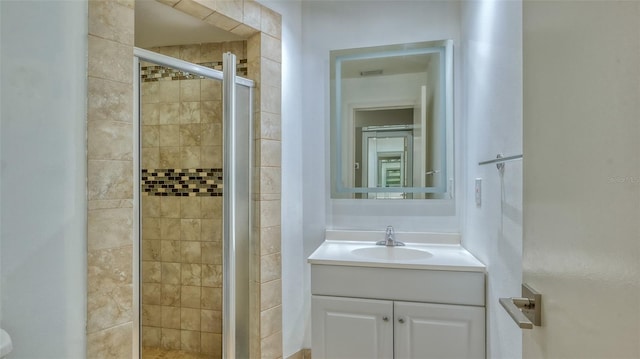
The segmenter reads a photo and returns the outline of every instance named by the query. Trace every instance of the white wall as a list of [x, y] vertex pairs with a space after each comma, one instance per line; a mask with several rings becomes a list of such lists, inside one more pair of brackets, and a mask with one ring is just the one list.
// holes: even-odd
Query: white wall
[[11, 334], [14, 344], [13, 358], [81, 358], [85, 357], [86, 287], [86, 259], [85, 136], [86, 104], [87, 4], [81, 1], [1, 1], [1, 142], [1, 219], [0, 226], [2, 327]]
[[[389, 201], [331, 200], [329, 182], [329, 72], [329, 54], [331, 50], [410, 42], [449, 39], [454, 39], [454, 47], [459, 44], [460, 13], [458, 1], [303, 1], [303, 106], [305, 114], [302, 132], [305, 139], [304, 162], [305, 240], [308, 244], [307, 255], [323, 241], [324, 228], [365, 229], [394, 225], [398, 231], [428, 231], [459, 232], [459, 217], [450, 203], [438, 203], [434, 201], [413, 201], [413, 203]], [[459, 77], [454, 80], [454, 89], [458, 94], [460, 89]], [[459, 71], [459, 60], [454, 55], [454, 73]], [[459, 115], [459, 105], [455, 104], [454, 115]]]
[[[464, 133], [456, 137], [464, 141], [465, 165], [465, 182], [458, 185], [464, 187], [466, 198], [463, 231], [463, 245], [488, 266], [487, 297], [487, 358], [521, 358], [521, 332], [498, 303], [498, 297], [519, 296], [522, 271], [522, 161], [507, 162], [502, 177], [494, 165], [479, 166], [478, 162], [495, 158], [496, 154], [515, 155], [522, 153], [522, 1], [506, 1], [484, 0], [464, 2], [462, 7], [463, 71], [464, 82], [463, 109]], [[476, 206], [474, 196], [474, 178], [482, 178], [482, 206]]]
[[303, 118], [301, 96], [301, 39], [302, 35], [301, 22], [301, 3], [297, 0], [260, 0], [259, 2], [282, 15], [282, 243], [282, 291], [283, 313], [283, 357], [286, 358], [302, 349], [308, 315], [305, 301], [304, 282], [304, 266], [302, 216], [302, 146], [301, 129]]

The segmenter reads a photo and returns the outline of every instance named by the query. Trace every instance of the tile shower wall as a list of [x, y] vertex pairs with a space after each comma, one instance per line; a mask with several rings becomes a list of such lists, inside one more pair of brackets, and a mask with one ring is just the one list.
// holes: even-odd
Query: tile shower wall
[[[221, 357], [222, 321], [222, 127], [221, 81], [205, 79], [151, 64], [143, 64], [141, 69], [142, 117], [141, 143], [142, 147], [142, 337], [143, 347], [157, 347], [209, 354], [214, 358]], [[223, 51], [233, 51], [239, 58], [239, 75], [246, 74], [245, 42], [230, 43], [164, 47], [151, 50], [214, 68], [220, 66]]]

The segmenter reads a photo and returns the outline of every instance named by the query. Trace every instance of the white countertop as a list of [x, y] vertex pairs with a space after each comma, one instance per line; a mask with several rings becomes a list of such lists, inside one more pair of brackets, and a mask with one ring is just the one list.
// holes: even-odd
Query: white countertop
[[[309, 264], [375, 267], [456, 271], [485, 272], [486, 268], [483, 264], [462, 246], [454, 240], [436, 241], [440, 243], [428, 243], [429, 234], [414, 242], [405, 241], [405, 246], [399, 247], [390, 247], [387, 251], [392, 252], [395, 248], [412, 249], [428, 252], [432, 255], [426, 258], [410, 259], [400, 259], [402, 260], [374, 258], [357, 254], [357, 250], [363, 248], [380, 248], [381, 251], [385, 251], [386, 246], [377, 246], [372, 238], [359, 232], [353, 236], [350, 231], [345, 235], [331, 231], [327, 231], [327, 238], [331, 238], [324, 241], [308, 259]], [[410, 237], [396, 232], [396, 240], [417, 238], [416, 236]], [[385, 237], [379, 236], [377, 232], [369, 232], [374, 234], [378, 240]], [[442, 235], [437, 234], [437, 238], [441, 239]]]

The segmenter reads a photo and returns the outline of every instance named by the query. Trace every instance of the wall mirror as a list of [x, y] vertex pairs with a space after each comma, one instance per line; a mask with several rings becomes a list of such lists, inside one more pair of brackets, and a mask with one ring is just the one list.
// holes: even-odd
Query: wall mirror
[[330, 51], [331, 65], [330, 79], [331, 97], [331, 176], [332, 198], [391, 199], [451, 199], [453, 179], [453, 40], [435, 41], [338, 50]]

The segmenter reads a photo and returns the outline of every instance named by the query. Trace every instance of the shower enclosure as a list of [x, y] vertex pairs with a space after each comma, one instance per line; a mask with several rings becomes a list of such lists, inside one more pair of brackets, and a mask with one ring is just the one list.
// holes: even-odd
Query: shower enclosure
[[[249, 358], [250, 248], [252, 221], [252, 98], [253, 81], [236, 75], [236, 55], [225, 53], [221, 62], [213, 61], [199, 65], [145, 50], [136, 48], [134, 62], [137, 71], [139, 102], [138, 191], [136, 199], [139, 205], [139, 268], [138, 293], [140, 353], [142, 358]], [[221, 64], [223, 71], [216, 70]]]

